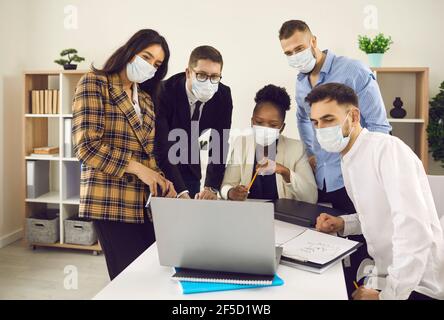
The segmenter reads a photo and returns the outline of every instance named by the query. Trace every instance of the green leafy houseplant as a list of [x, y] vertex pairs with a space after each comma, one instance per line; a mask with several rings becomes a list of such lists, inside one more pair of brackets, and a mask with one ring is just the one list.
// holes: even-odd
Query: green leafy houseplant
[[441, 161], [441, 165], [444, 169], [444, 82], [442, 82], [440, 88], [440, 92], [434, 97], [430, 103], [429, 116], [429, 124], [427, 130], [428, 136], [428, 140], [430, 151], [435, 161]]
[[360, 50], [361, 50], [367, 54], [381, 54], [385, 53], [390, 49], [390, 45], [393, 44], [392, 38], [390, 36], [385, 38], [384, 34], [380, 33], [372, 39], [367, 36], [363, 36], [359, 35], [358, 37], [359, 45]]
[[[79, 63], [85, 60], [85, 58], [78, 56], [77, 53], [78, 53], [76, 49], [70, 48], [71, 49], [66, 49], [61, 52], [60, 54], [62, 58], [54, 61], [56, 63], [64, 67], [65, 70], [74, 70], [77, 68], [77, 64], [72, 64], [72, 62], [76, 62]], [[67, 59], [63, 58], [63, 57], [68, 56], [67, 57]]]
[[369, 61], [371, 67], [381, 67], [383, 54], [387, 52], [390, 48], [390, 46], [393, 42], [390, 36], [386, 37], [381, 33], [377, 35], [372, 39], [367, 36], [363, 36], [359, 35], [358, 38], [359, 48], [368, 55]]

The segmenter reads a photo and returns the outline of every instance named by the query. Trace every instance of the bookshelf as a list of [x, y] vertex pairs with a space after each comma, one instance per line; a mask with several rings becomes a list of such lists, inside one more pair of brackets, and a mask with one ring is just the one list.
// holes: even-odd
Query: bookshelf
[[[402, 68], [372, 68], [378, 82], [384, 102], [386, 107], [388, 119], [393, 128], [392, 134], [403, 140], [415, 152], [422, 162], [427, 173], [428, 170], [428, 143], [426, 130], [428, 125], [429, 105], [429, 69], [424, 67], [416, 67], [412, 68], [404, 67]], [[401, 97], [404, 104], [403, 108], [406, 110], [407, 114], [405, 118], [400, 119], [392, 118], [390, 112], [393, 107], [393, 103], [396, 97]]]
[[[59, 241], [53, 244], [27, 243], [33, 248], [42, 246], [84, 250], [92, 251], [95, 255], [102, 251], [99, 242], [91, 246], [76, 245], [64, 243], [64, 220], [77, 215], [79, 210], [80, 178], [80, 162], [72, 155], [65, 157], [64, 143], [65, 139], [65, 119], [72, 119], [72, 102], [76, 86], [82, 75], [86, 73], [86, 70], [44, 70], [40, 71], [30, 71], [24, 73], [24, 139], [23, 144], [24, 158], [25, 213], [25, 218], [29, 217], [36, 213], [51, 209], [59, 210], [60, 234]], [[44, 161], [49, 162], [49, 192], [35, 198], [26, 198], [27, 160]], [[59, 109], [56, 114], [38, 114], [32, 113], [32, 90], [58, 90]], [[55, 156], [31, 156], [34, 147], [53, 146], [59, 147], [59, 154]], [[71, 141], [71, 135], [67, 138]], [[70, 132], [69, 128], [66, 132]]]

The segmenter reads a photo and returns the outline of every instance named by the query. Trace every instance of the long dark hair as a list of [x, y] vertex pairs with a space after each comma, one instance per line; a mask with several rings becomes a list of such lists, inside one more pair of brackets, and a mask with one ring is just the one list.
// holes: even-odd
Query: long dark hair
[[161, 46], [164, 52], [165, 56], [164, 60], [153, 78], [140, 84], [141, 89], [145, 91], [152, 96], [155, 96], [159, 87], [160, 82], [166, 75], [168, 71], [168, 65], [170, 54], [169, 48], [165, 38], [156, 31], [151, 29], [142, 29], [136, 33], [122, 46], [111, 55], [101, 69], [95, 68], [93, 64], [91, 67], [95, 73], [103, 75], [108, 75], [121, 72], [126, 66], [129, 61], [138, 53], [150, 45], [157, 44]]

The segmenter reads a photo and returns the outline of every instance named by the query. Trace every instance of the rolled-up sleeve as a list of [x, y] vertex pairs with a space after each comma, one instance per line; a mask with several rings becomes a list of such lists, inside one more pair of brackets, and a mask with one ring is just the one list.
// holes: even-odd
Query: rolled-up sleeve
[[364, 125], [369, 131], [375, 132], [379, 132], [388, 134], [392, 129], [392, 128], [387, 119], [387, 113], [380, 89], [375, 77], [371, 70], [359, 63], [356, 68], [356, 76], [353, 87], [357, 94], [359, 101], [359, 107], [363, 121], [365, 122]]
[[341, 236], [358, 235], [362, 234], [361, 224], [359, 218], [358, 214], [349, 214], [351, 215], [346, 215], [340, 216], [344, 221], [344, 229], [342, 233], [340, 233]]

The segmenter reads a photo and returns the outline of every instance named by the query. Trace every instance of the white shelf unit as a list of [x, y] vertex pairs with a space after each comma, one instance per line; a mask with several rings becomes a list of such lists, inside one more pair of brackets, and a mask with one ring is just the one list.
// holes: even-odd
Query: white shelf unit
[[[392, 67], [390, 68], [374, 68], [372, 69], [377, 79], [386, 108], [388, 119], [393, 128], [392, 134], [400, 138], [408, 145], [409, 145], [421, 160], [426, 171], [428, 171], [428, 150], [427, 131], [429, 108], [429, 69], [425, 67]], [[391, 117], [390, 112], [393, 108], [393, 102], [399, 96], [403, 102], [403, 108], [407, 113], [405, 118], [400, 119]]]
[[[50, 161], [49, 179], [50, 185], [49, 192], [36, 198], [25, 198], [25, 217], [30, 217], [34, 213], [51, 208], [57, 208], [60, 213], [60, 241], [54, 244], [47, 244], [29, 243], [31, 247], [42, 246], [89, 250], [95, 253], [102, 251], [99, 243], [91, 246], [74, 245], [64, 243], [64, 220], [77, 215], [79, 210], [80, 178], [80, 162], [74, 156], [66, 157], [64, 151], [65, 118], [72, 118], [72, 103], [76, 86], [82, 75], [88, 71], [83, 70], [67, 71], [32, 71], [24, 73], [24, 130], [25, 134], [24, 141], [24, 157], [25, 179], [24, 183], [26, 196], [26, 160]], [[30, 90], [59, 89], [60, 110], [58, 114], [31, 114], [31, 107]], [[59, 146], [59, 155], [43, 157], [30, 156], [34, 147], [50, 146]]]

